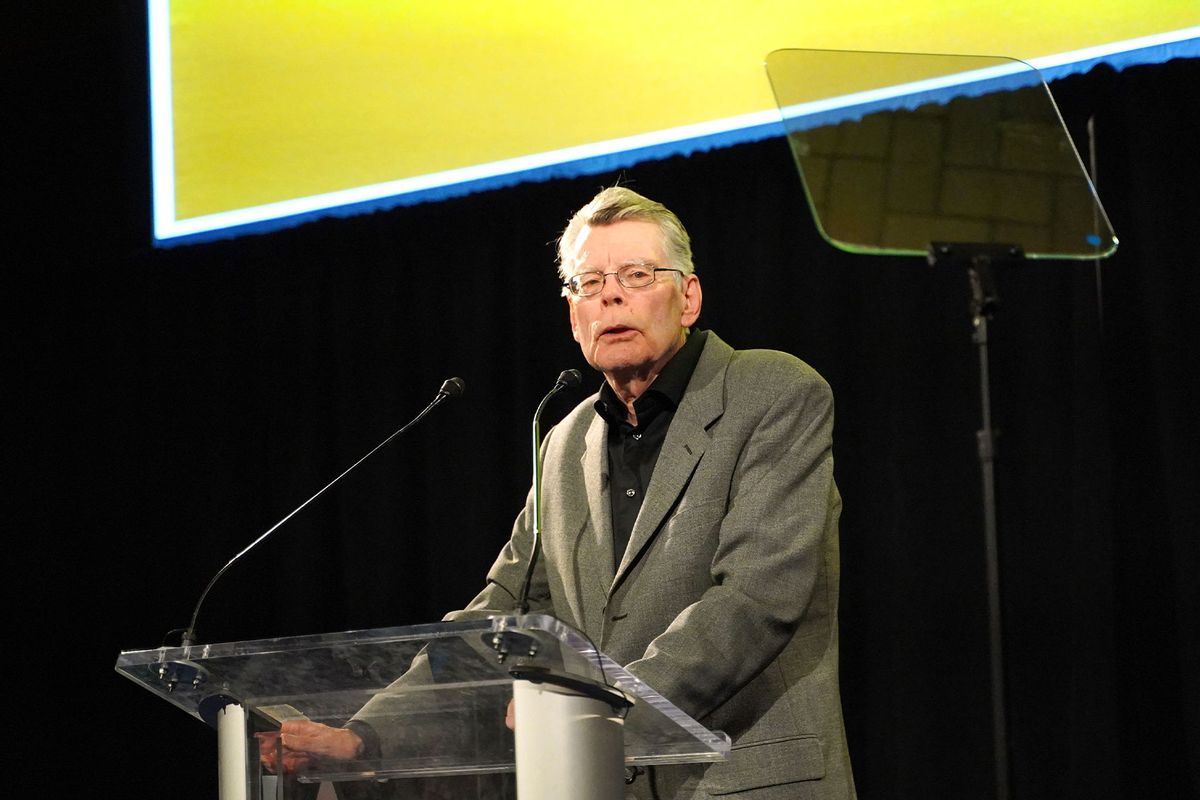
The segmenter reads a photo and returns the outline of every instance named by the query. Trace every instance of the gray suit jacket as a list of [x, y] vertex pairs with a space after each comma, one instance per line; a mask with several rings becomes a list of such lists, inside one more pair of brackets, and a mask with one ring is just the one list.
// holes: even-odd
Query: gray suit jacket
[[[546, 435], [543, 481], [543, 555], [533, 576], [533, 611], [543, 610], [588, 634], [604, 651], [705, 726], [729, 733], [734, 743], [730, 761], [717, 765], [655, 769], [660, 798], [705, 798], [716, 794], [744, 798], [851, 798], [854, 794], [838, 685], [839, 496], [834, 483], [831, 444], [833, 405], [829, 386], [814, 370], [794, 357], [776, 351], [735, 351], [711, 333], [682, 400], [672, 421], [626, 551], [614, 574], [605, 423], [593, 410], [594, 397], [584, 401]], [[474, 616], [486, 609], [509, 613], [522, 584], [532, 541], [532, 509], [528, 502], [488, 577], [488, 585], [462, 614]], [[631, 798], [646, 790], [644, 780], [631, 786]]]

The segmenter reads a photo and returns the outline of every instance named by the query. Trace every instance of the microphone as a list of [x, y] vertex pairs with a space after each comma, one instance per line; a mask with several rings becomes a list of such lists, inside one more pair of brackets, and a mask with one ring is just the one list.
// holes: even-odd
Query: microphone
[[532, 422], [533, 508], [533, 541], [527, 568], [517, 607], [520, 614], [527, 614], [529, 606], [528, 598], [533, 573], [540, 550], [541, 532], [541, 478], [542, 466], [541, 451], [540, 418], [544, 408], [550, 399], [564, 388], [579, 386], [583, 379], [578, 369], [569, 369], [560, 373], [554, 386], [543, 398], [537, 407]]
[[443, 382], [434, 401], [426, 410], [421, 413], [423, 414], [435, 405], [445, 399], [453, 399], [462, 395], [465, 391], [465, 383], [460, 377], [452, 377]]
[[181, 645], [186, 647], [196, 644], [196, 623], [201, 606], [209, 592], [224, 573], [236, 562], [268, 537], [296, 514], [334, 485], [372, 455], [418, 422], [435, 407], [446, 400], [460, 397], [465, 392], [465, 383], [461, 378], [453, 377], [444, 381], [435, 397], [416, 417], [386, 438], [325, 486], [272, 526], [226, 563], [213, 577], [203, 591], [194, 609], [188, 628], [184, 629], [181, 636]]

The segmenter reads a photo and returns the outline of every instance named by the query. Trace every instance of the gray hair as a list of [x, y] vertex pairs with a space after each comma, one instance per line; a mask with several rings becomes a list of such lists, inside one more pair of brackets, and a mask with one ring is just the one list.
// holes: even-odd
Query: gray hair
[[568, 278], [570, 254], [585, 226], [602, 226], [628, 220], [653, 222], [658, 225], [663, 236], [664, 251], [670, 266], [689, 276], [694, 272], [690, 237], [678, 217], [663, 205], [626, 188], [617, 186], [604, 189], [574, 214], [558, 240], [558, 271], [562, 280]]

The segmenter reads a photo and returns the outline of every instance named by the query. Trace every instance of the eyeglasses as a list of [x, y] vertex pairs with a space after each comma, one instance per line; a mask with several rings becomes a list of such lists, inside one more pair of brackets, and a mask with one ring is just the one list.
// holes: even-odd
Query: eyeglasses
[[610, 275], [614, 275], [621, 286], [631, 289], [642, 288], [650, 285], [655, 282], [657, 272], [664, 271], [676, 272], [682, 274], [681, 270], [670, 268], [661, 268], [645, 263], [626, 263], [615, 271], [605, 272], [594, 270], [577, 273], [563, 282], [563, 295], [570, 294], [577, 297], [585, 297], [600, 293], [603, 289], [606, 278]]

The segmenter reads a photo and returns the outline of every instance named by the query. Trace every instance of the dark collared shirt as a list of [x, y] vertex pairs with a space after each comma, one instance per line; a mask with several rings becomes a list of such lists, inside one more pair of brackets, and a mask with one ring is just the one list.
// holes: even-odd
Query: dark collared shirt
[[630, 425], [626, 418], [626, 408], [606, 381], [603, 385], [594, 409], [608, 424], [607, 446], [609, 469], [609, 487], [614, 546], [614, 570], [619, 566], [627, 546], [669, 427], [704, 347], [707, 331], [701, 331], [689, 335], [685, 343], [643, 394], [633, 402], [638, 423], [637, 427]]

